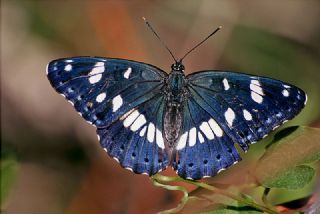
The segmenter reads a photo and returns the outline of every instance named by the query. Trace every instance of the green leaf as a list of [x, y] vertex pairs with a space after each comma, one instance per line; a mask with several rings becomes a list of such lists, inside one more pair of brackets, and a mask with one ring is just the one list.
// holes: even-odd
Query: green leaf
[[211, 211], [205, 212], [203, 213], [210, 214], [260, 214], [264, 212], [260, 211], [259, 211], [249, 206], [241, 205], [242, 204], [238, 204], [235, 206], [226, 206], [222, 208], [213, 210]]
[[0, 204], [1, 202], [1, 207], [3, 207], [3, 205], [8, 195], [15, 180], [18, 167], [18, 163], [17, 162], [14, 158], [10, 157], [5, 158], [7, 159], [2, 159], [1, 162], [1, 199]]
[[[301, 165], [315, 161], [320, 159], [320, 129], [307, 127], [300, 127], [295, 130], [289, 135], [283, 135], [283, 137], [276, 137], [279, 139], [274, 142], [269, 146], [267, 150], [257, 163], [256, 167], [252, 173], [256, 178], [259, 183], [265, 183], [265, 181], [270, 181], [274, 179], [278, 176], [295, 167], [296, 166]], [[282, 130], [282, 135], [284, 132]]]
[[288, 127], [281, 130], [275, 134], [273, 140], [266, 146], [266, 150], [267, 149], [272, 145], [279, 142], [281, 140], [285, 138], [287, 138], [287, 140], [289, 140], [291, 136], [292, 139], [295, 135], [290, 135], [293, 133], [300, 127], [298, 126], [290, 126], [292, 127]]
[[264, 181], [263, 186], [270, 188], [277, 188], [296, 189], [303, 188], [304, 186], [310, 182], [315, 174], [315, 170], [312, 167], [304, 165], [301, 165], [288, 170], [283, 173], [279, 174], [271, 179]]

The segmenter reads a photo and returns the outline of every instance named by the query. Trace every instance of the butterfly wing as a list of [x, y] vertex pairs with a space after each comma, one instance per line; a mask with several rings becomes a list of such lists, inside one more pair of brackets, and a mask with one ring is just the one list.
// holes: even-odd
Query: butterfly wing
[[[174, 167], [182, 177], [188, 177], [194, 179], [198, 179], [205, 176], [213, 176], [220, 170], [225, 168], [240, 160], [238, 153], [234, 146], [235, 142], [239, 144], [241, 148], [245, 151], [249, 150], [249, 145], [265, 137], [270, 132], [299, 113], [306, 103], [307, 97], [305, 93], [300, 89], [292, 85], [276, 80], [270, 78], [253, 76], [239, 73], [216, 71], [204, 71], [193, 74], [187, 76], [188, 82], [188, 89], [190, 96], [187, 102], [189, 107], [185, 111], [185, 125], [182, 133], [187, 133], [187, 138], [186, 143], [179, 147], [179, 142], [177, 147], [179, 159], [177, 163]], [[183, 134], [178, 141], [181, 141]]]
[[[83, 118], [97, 127], [97, 133], [100, 139], [101, 144], [114, 159], [118, 160], [123, 167], [130, 169], [138, 173], [154, 174], [167, 166], [167, 158], [163, 153], [163, 139], [159, 138], [151, 138], [152, 134], [156, 137], [158, 132], [162, 132], [163, 99], [162, 90], [164, 79], [167, 74], [154, 66], [138, 62], [120, 59], [116, 59], [96, 57], [73, 57], [75, 58], [58, 59], [49, 63], [47, 70], [48, 79], [57, 92], [64, 96], [74, 107]], [[159, 119], [154, 117], [155, 114], [159, 115]]]

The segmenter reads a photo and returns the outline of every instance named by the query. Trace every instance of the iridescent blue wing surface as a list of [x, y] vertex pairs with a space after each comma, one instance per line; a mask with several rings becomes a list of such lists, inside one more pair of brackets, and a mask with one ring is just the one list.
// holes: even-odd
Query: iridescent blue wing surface
[[[100, 138], [100, 142], [107, 152], [124, 167], [137, 173], [143, 173], [151, 175], [165, 168], [168, 164], [167, 158], [164, 152], [163, 139], [158, 134], [162, 129], [163, 99], [162, 89], [164, 85], [164, 80], [167, 74], [158, 68], [147, 64], [128, 60], [97, 57], [74, 57], [51, 61], [47, 68], [47, 75], [50, 82], [54, 89], [68, 100], [85, 120], [97, 127], [97, 133]], [[156, 113], [159, 117], [155, 117]]]
[[244, 151], [248, 150], [250, 145], [265, 137], [269, 133], [285, 122], [291, 119], [299, 113], [306, 103], [307, 97], [305, 93], [300, 89], [287, 83], [269, 78], [248, 75], [239, 73], [218, 71], [205, 71], [196, 73], [187, 76], [189, 97], [186, 102], [184, 113], [184, 124], [181, 137], [178, 141], [177, 148], [177, 156], [173, 166], [179, 175], [184, 178], [197, 179], [208, 176], [213, 176], [223, 169], [224, 169], [241, 159], [234, 145], [238, 143]]

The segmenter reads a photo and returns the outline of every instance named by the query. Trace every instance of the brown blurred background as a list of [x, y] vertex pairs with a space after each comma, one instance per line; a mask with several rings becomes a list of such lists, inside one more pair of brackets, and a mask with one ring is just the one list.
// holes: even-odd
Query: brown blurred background
[[[297, 85], [307, 92], [310, 101], [302, 113], [289, 124], [320, 126], [320, 83], [320, 2], [316, 0], [293, 0], [271, 1], [257, 0], [229, 1], [207, 0], [145, 1], [100, 0], [95, 1], [59, 0], [2, 0], [1, 5], [1, 165], [1, 206], [4, 213], [23, 213], [27, 214], [42, 213], [54, 214], [59, 213], [77, 214], [81, 213], [153, 213], [177, 205], [181, 194], [154, 187], [147, 176], [134, 174], [122, 168], [101, 149], [97, 140], [94, 127], [86, 123], [67, 102], [52, 89], [45, 75], [46, 63], [57, 58], [83, 55], [125, 58], [149, 63], [169, 71], [172, 60], [169, 55], [154, 36], [146, 27], [141, 17], [146, 16], [177, 57], [181, 57], [187, 50], [221, 24], [223, 29], [184, 60], [187, 73], [209, 69], [231, 70], [272, 77]], [[245, 160], [211, 180], [215, 182], [240, 183], [246, 168], [259, 156], [264, 145], [262, 143], [252, 147], [249, 153], [244, 156]], [[276, 195], [285, 201], [300, 196], [298, 194]], [[173, 175], [172, 169], [165, 173]], [[237, 178], [232, 176], [236, 170]], [[310, 191], [310, 186], [304, 191]]]

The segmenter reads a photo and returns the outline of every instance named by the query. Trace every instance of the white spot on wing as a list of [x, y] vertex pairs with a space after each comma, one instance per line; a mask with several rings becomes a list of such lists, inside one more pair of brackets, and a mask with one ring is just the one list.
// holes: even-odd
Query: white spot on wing
[[189, 134], [189, 145], [190, 147], [195, 145], [196, 143], [197, 131], [195, 127], [194, 127], [190, 129]]
[[128, 116], [127, 116], [123, 123], [123, 124], [125, 127], [129, 127], [140, 114], [137, 110], [135, 110]]
[[287, 85], [283, 85], [284, 88], [291, 88], [291, 86]]
[[282, 91], [283, 96], [288, 97], [289, 95], [289, 91], [285, 89]]
[[123, 78], [129, 79], [131, 72], [132, 72], [132, 68], [130, 66], [125, 72], [123, 76], [125, 77]]
[[206, 137], [210, 140], [214, 139], [214, 135], [208, 123], [207, 122], [203, 122], [200, 126], [199, 128], [200, 128], [202, 132], [206, 135]]
[[136, 110], [137, 109], [131, 109], [131, 110], [127, 112], [119, 118], [121, 119], [119, 120], [124, 120], [126, 118], [128, 118], [126, 117], [132, 113], [132, 112]]
[[112, 102], [113, 106], [113, 112], [115, 112], [123, 105], [123, 101], [121, 95], [117, 95], [117, 96], [113, 98]]
[[198, 138], [200, 143], [204, 143], [205, 142], [204, 139], [203, 134], [202, 136], [201, 132], [198, 132]]
[[89, 82], [92, 84], [99, 82], [102, 77], [102, 74], [96, 74], [94, 75], [89, 77]]
[[94, 66], [94, 68], [90, 71], [88, 75], [90, 76], [89, 78], [89, 82], [92, 84], [99, 82], [102, 77], [102, 73], [105, 71], [104, 62], [97, 62]]
[[228, 108], [224, 115], [226, 120], [230, 127], [232, 127], [234, 119], [235, 119], [235, 115], [234, 111], [230, 108]]
[[142, 114], [140, 114], [138, 118], [134, 121], [130, 128], [132, 131], [136, 131], [146, 123], [146, 119], [144, 115]]
[[141, 130], [139, 134], [142, 138], [145, 134], [147, 127], [148, 126], [144, 126]]
[[67, 71], [71, 71], [72, 69], [72, 65], [71, 64], [67, 64], [66, 66], [65, 64], [64, 70]]
[[224, 89], [227, 90], [230, 88], [228, 81], [225, 77], [223, 80]]
[[163, 149], [165, 148], [164, 144], [163, 135], [162, 137], [162, 132], [158, 129], [156, 129], [156, 142], [159, 147]]
[[155, 133], [155, 127], [153, 123], [151, 122], [150, 121], [148, 128], [147, 137], [148, 141], [152, 143], [154, 141]]
[[183, 149], [186, 145], [187, 138], [188, 134], [188, 132], [185, 132], [185, 133], [181, 135], [177, 145], [176, 149], [179, 150]]
[[250, 89], [258, 94], [263, 95], [264, 95], [264, 94], [259, 81], [257, 80], [251, 80]]
[[102, 93], [100, 94], [96, 97], [96, 101], [99, 103], [103, 102], [103, 101], [106, 97], [106, 93]]
[[263, 97], [260, 95], [252, 91], [251, 93], [251, 97], [254, 101], [258, 103], [262, 103], [263, 101]]
[[221, 137], [223, 136], [223, 131], [217, 123], [212, 117], [208, 122], [211, 128], [215, 134], [216, 136]]
[[243, 115], [246, 120], [248, 121], [252, 120], [252, 116], [250, 112], [245, 109], [243, 111]]

